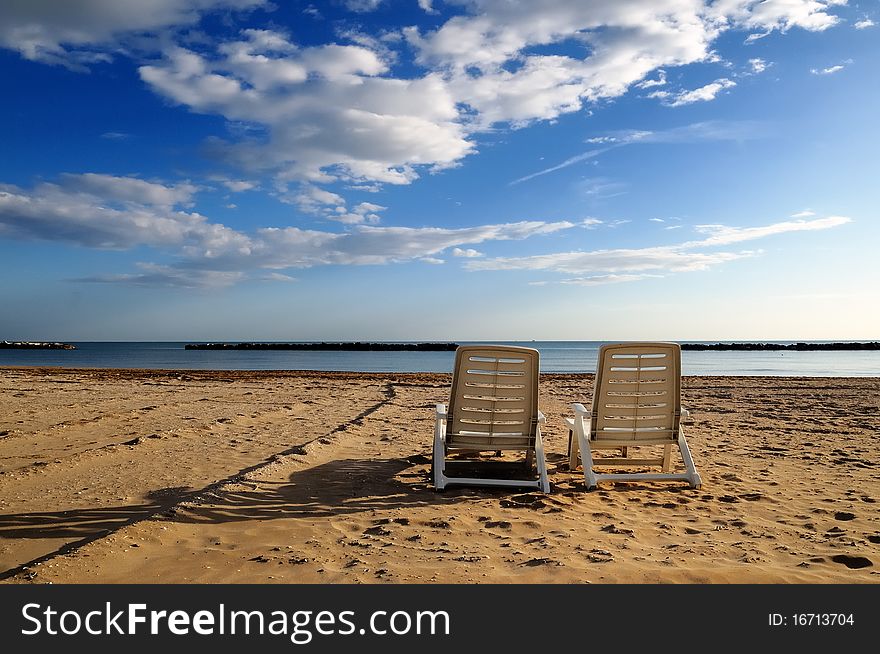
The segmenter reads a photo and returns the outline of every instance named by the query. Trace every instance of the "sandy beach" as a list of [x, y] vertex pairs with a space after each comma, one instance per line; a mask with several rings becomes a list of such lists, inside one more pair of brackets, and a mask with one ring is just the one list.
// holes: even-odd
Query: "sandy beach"
[[684, 377], [682, 400], [694, 418], [685, 432], [704, 486], [697, 491], [677, 483], [615, 483], [586, 493], [581, 474], [567, 471], [567, 430], [563, 423], [571, 402], [590, 402], [592, 375], [541, 375], [539, 405], [549, 420], [544, 431], [552, 491], [549, 495], [506, 489], [452, 488], [437, 494], [428, 483], [434, 404], [447, 401], [450, 375], [216, 371], [81, 370], [0, 368], [0, 572], [5, 583], [871, 583], [880, 582], [880, 378]]

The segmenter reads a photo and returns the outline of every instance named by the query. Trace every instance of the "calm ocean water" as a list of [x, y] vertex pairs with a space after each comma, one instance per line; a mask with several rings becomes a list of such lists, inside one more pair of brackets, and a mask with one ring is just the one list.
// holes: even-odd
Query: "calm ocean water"
[[[80, 342], [75, 350], [0, 350], [0, 366], [49, 366], [95, 368], [197, 369], [208, 370], [312, 370], [380, 372], [451, 372], [454, 352], [376, 351], [310, 351], [184, 350], [185, 342]], [[880, 351], [778, 351], [772, 352], [682, 351], [682, 366], [684, 375], [748, 375], [825, 377], [830, 376], [880, 376]], [[542, 372], [594, 372], [600, 342], [581, 341], [498, 342], [532, 347], [540, 351]]]

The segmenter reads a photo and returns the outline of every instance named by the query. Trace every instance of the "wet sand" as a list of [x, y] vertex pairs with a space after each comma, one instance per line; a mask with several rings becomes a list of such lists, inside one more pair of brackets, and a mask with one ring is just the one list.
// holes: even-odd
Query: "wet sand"
[[511, 489], [450, 488], [439, 494], [429, 484], [434, 404], [447, 401], [451, 375], [215, 371], [81, 370], [2, 368], [0, 372], [0, 580], [16, 583], [877, 583], [880, 575], [880, 378], [684, 377], [682, 402], [694, 416], [685, 433], [704, 485], [697, 491], [678, 483], [645, 482], [607, 483], [591, 493], [584, 489], [582, 475], [567, 469], [567, 431], [563, 422], [572, 401], [590, 403], [592, 375], [542, 374], [540, 406], [548, 420], [544, 433], [552, 492], [548, 495]]

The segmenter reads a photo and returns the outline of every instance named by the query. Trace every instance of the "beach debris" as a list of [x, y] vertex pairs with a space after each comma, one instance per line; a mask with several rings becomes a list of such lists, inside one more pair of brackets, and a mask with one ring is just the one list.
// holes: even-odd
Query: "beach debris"
[[380, 525], [375, 525], [377, 526], [370, 527], [364, 530], [363, 533], [365, 535], [371, 535], [386, 536], [391, 535], [392, 532]]
[[630, 536], [634, 536], [634, 532], [630, 529], [620, 528], [615, 525], [616, 524], [611, 523], [602, 527], [600, 531], [607, 533], [625, 535]]
[[428, 527], [436, 529], [449, 529], [451, 526], [449, 521], [442, 519], [437, 518], [428, 521], [424, 523]]
[[549, 558], [533, 558], [529, 560], [520, 564], [520, 565], [528, 567], [534, 567], [544, 565], [562, 566], [562, 563]]
[[522, 495], [514, 496], [508, 499], [502, 499], [499, 505], [503, 508], [528, 508], [537, 509], [544, 508], [546, 505], [541, 496], [534, 494], [524, 494]]
[[587, 555], [587, 559], [592, 562], [597, 563], [605, 563], [613, 561], [613, 557], [612, 553], [606, 550], [602, 549], [592, 549]]
[[397, 517], [395, 518], [384, 518], [373, 520], [373, 524], [378, 525], [394, 524], [394, 523], [406, 526], [410, 522], [409, 518], [401, 517]]

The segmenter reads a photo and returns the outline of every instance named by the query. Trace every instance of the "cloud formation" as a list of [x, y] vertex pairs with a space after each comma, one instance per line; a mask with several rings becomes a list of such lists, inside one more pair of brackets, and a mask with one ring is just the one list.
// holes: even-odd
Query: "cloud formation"
[[18, 51], [26, 59], [83, 70], [90, 64], [110, 61], [113, 54], [123, 52], [126, 38], [145, 33], [156, 33], [167, 29], [195, 25], [205, 13], [221, 10], [249, 10], [266, 4], [267, 0], [151, 0], [147, 3], [136, 0], [66, 0], [59, 2], [52, 0], [28, 0], [24, 2], [0, 2], [0, 46]]
[[[29, 190], [9, 185], [0, 186], [0, 237], [63, 242], [98, 249], [130, 249], [146, 245], [176, 257], [173, 265], [140, 264], [140, 272], [86, 279], [82, 281], [121, 282], [139, 285], [186, 286], [224, 285], [245, 279], [250, 271], [271, 271], [327, 265], [380, 265], [422, 260], [431, 263], [442, 261], [438, 256], [448, 251], [452, 256], [470, 259], [481, 255], [470, 246], [486, 242], [521, 240], [571, 228], [575, 224], [567, 221], [524, 221], [450, 229], [438, 227], [383, 227], [359, 224], [342, 233], [293, 227], [262, 227], [248, 234], [208, 220], [205, 216], [182, 209], [191, 202], [197, 188], [190, 184], [168, 185], [127, 177], [86, 174], [63, 176], [59, 183], [41, 183]], [[363, 202], [352, 209], [354, 215], [367, 216], [384, 207]]]
[[815, 75], [830, 75], [838, 72], [844, 69], [848, 65], [853, 63], [853, 60], [849, 59], [844, 61], [840, 64], [835, 65], [824, 68], [811, 68], [810, 72]]
[[593, 285], [641, 279], [648, 275], [655, 276], [669, 273], [703, 271], [723, 263], [756, 256], [757, 251], [713, 251], [712, 249], [790, 232], [825, 230], [849, 223], [850, 218], [835, 216], [810, 220], [790, 220], [757, 227], [732, 227], [720, 225], [703, 225], [696, 228], [705, 238], [672, 245], [638, 248], [624, 248], [587, 251], [573, 251], [521, 257], [497, 257], [466, 262], [465, 268], [475, 271], [498, 270], [533, 270], [580, 275], [562, 282], [583, 285]]
[[[204, 16], [220, 12], [273, 9], [268, 0], [158, 0], [149, 3], [97, 0], [35, 1], [0, 4], [0, 44], [32, 60], [78, 68], [143, 49], [129, 47], [137, 39], [163, 51], [138, 67], [141, 79], [157, 94], [194, 112], [221, 116], [231, 123], [251, 126], [244, 137], [211, 139], [208, 151], [254, 176], [270, 174], [284, 193], [291, 183], [293, 196], [311, 193], [300, 185], [324, 185], [339, 181], [362, 188], [409, 184], [425, 173], [456, 166], [476, 151], [476, 134], [502, 125], [518, 128], [580, 110], [588, 103], [614, 99], [636, 86], [672, 108], [712, 100], [736, 84], [723, 77], [693, 90], [666, 91], [666, 72], [673, 67], [717, 61], [712, 45], [726, 31], [741, 30], [763, 35], [795, 28], [822, 32], [840, 21], [832, 10], [844, 0], [788, 0], [779, 3], [754, 0], [601, 0], [586, 2], [579, 0], [457, 0], [454, 13], [435, 28], [407, 26], [373, 35], [351, 27], [338, 29], [338, 42], [305, 46], [278, 29], [245, 29], [224, 39], [182, 39], [180, 30], [196, 28]], [[382, 0], [346, 0], [342, 4], [354, 13], [378, 10]], [[337, 214], [347, 223], [361, 222], [356, 211]], [[413, 57], [415, 65], [400, 73], [396, 63]], [[433, 17], [438, 9], [428, 0], [418, 6]], [[764, 68], [763, 60], [752, 58], [752, 71]]]

